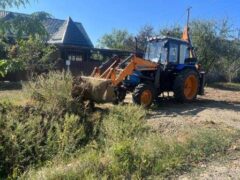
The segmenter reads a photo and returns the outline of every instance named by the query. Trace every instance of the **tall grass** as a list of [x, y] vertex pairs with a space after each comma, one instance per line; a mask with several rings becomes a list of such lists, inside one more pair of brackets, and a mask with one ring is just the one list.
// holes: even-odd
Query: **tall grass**
[[34, 100], [39, 104], [37, 105], [41, 105], [43, 106], [49, 110], [58, 110], [66, 107], [68, 103], [72, 100], [71, 93], [72, 83], [73, 79], [70, 73], [62, 72], [50, 72], [49, 74], [45, 74], [38, 76], [34, 79], [28, 83], [24, 84], [24, 89], [25, 95]]
[[101, 128], [101, 132], [95, 143], [91, 143], [80, 152], [75, 155], [73, 159], [69, 160], [64, 160], [58, 159], [48, 166], [37, 169], [33, 169], [26, 173], [21, 178], [36, 179], [110, 179], [131, 179], [164, 178], [190, 168], [193, 165], [203, 160], [210, 158], [214, 154], [223, 154], [235, 139], [236, 132], [229, 133], [224, 130], [215, 130], [205, 129], [190, 133], [188, 137], [183, 141], [178, 141], [176, 137], [172, 136], [167, 138], [158, 133], [151, 132], [146, 123], [145, 117], [146, 113], [145, 110], [137, 106], [117, 106], [113, 107], [103, 121]]
[[88, 114], [85, 110], [84, 104], [76, 101], [71, 98], [71, 88], [72, 78], [70, 74], [52, 72], [47, 75], [42, 75], [38, 77], [33, 81], [24, 86], [25, 93], [32, 101], [31, 105], [23, 106], [17, 106], [10, 103], [0, 103], [0, 177], [12, 177], [17, 176], [27, 169], [30, 166], [41, 166], [47, 161], [56, 156], [66, 156], [80, 149], [97, 136], [99, 124], [101, 121], [101, 117], [99, 113]]

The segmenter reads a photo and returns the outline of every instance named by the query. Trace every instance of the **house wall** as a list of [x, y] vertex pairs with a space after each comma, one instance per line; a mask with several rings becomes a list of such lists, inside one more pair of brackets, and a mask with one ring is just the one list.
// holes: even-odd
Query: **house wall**
[[[83, 75], [90, 75], [95, 67], [97, 67], [101, 65], [102, 63], [101, 61], [93, 60], [85, 60], [80, 62], [72, 61], [71, 62], [69, 69], [74, 76]], [[64, 60], [62, 60], [58, 65], [57, 69], [59, 70], [63, 70], [67, 71], [68, 69], [68, 67], [66, 65], [66, 61]]]

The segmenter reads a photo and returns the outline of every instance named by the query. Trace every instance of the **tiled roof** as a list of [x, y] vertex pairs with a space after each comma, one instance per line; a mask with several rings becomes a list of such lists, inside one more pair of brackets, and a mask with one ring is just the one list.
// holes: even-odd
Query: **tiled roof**
[[[90, 47], [92, 49], [93, 45], [91, 41], [82, 24], [78, 22], [73, 22], [71, 18], [69, 16], [69, 19], [65, 21], [63, 20], [58, 19], [50, 18], [44, 21], [43, 24], [45, 27], [49, 35], [49, 39], [48, 42], [54, 44], [72, 45], [79, 46]], [[16, 13], [4, 11], [0, 11], [0, 18], [9, 18], [20, 15], [26, 15], [24, 14]]]

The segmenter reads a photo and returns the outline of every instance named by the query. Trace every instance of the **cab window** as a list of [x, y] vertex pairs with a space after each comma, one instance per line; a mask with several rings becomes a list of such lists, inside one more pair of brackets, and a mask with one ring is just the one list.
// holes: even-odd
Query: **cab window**
[[178, 59], [178, 45], [173, 43], [170, 43], [169, 46], [169, 63], [177, 63]]
[[184, 64], [186, 59], [188, 59], [190, 56], [190, 54], [188, 46], [184, 44], [180, 45], [180, 64]]

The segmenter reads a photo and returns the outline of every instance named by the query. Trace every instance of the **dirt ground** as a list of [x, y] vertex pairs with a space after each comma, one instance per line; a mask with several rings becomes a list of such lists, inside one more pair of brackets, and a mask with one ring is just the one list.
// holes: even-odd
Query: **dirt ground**
[[[183, 132], [192, 131], [202, 127], [216, 128], [218, 127], [225, 128], [230, 128], [240, 130], [240, 91], [230, 91], [210, 88], [206, 88], [206, 92], [205, 96], [199, 96], [196, 102], [188, 104], [179, 104], [175, 102], [172, 98], [163, 100], [149, 112], [149, 116], [148, 123], [152, 126], [155, 131], [158, 131], [165, 135], [174, 134], [181, 139], [182, 136], [184, 136]], [[240, 140], [228, 153], [227, 157], [222, 157], [211, 162], [204, 164], [200, 165], [191, 172], [183, 175], [176, 179], [240, 179]]]
[[170, 134], [179, 132], [183, 128], [193, 128], [197, 126], [201, 126], [209, 124], [216, 125], [222, 125], [229, 126], [240, 129], [240, 91], [229, 91], [217, 89], [210, 88], [206, 88], [206, 92], [204, 96], [199, 96], [195, 102], [191, 103], [181, 104], [177, 103], [171, 98], [160, 101], [154, 109], [150, 111], [149, 116], [149, 120], [148, 122], [154, 129], [162, 131], [165, 134], [172, 133]]

